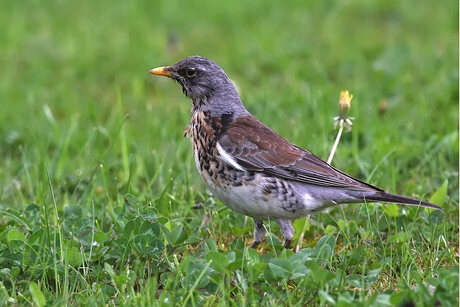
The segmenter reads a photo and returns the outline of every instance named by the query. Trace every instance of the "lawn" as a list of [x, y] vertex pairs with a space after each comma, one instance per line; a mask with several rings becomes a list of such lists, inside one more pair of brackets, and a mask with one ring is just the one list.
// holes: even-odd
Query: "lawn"
[[[326, 306], [459, 306], [458, 93], [458, 1], [292, 1], [281, 4], [274, 1], [116, 1], [8, 0], [0, 1], [0, 306], [36, 305], [219, 306]], [[190, 142], [182, 136], [190, 117], [190, 104], [175, 82], [147, 74], [151, 68], [171, 64], [188, 55], [201, 55], [215, 60], [235, 82], [249, 111], [290, 141], [326, 159], [337, 132], [333, 127], [340, 91], [349, 90], [354, 96], [349, 114], [355, 118], [353, 130], [343, 136], [332, 164], [348, 173], [394, 193], [430, 200], [444, 208], [444, 212], [385, 203], [345, 205], [295, 222], [297, 252], [283, 250], [280, 229], [274, 222], [266, 223], [269, 234], [257, 250], [248, 249], [252, 242], [253, 220], [230, 211], [206, 190], [195, 168]]]

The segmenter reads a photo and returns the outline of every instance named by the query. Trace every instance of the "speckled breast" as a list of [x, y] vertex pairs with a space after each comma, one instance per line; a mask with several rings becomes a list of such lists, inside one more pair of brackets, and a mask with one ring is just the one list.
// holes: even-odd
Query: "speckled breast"
[[186, 128], [186, 136], [190, 137], [192, 141], [196, 166], [201, 176], [207, 185], [211, 188], [216, 185], [219, 186], [241, 186], [245, 172], [237, 170], [230, 166], [220, 159], [216, 147], [219, 134], [222, 132], [223, 127], [221, 118], [215, 117], [210, 117], [203, 111], [193, 113], [189, 126]]

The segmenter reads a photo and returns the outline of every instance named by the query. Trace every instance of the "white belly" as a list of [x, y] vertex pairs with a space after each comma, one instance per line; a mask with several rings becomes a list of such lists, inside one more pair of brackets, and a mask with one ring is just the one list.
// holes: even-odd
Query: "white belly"
[[246, 185], [238, 186], [217, 185], [207, 176], [202, 174], [203, 179], [214, 196], [221, 201], [232, 210], [238, 213], [259, 219], [266, 220], [269, 218], [280, 218], [295, 219], [305, 215], [301, 210], [295, 213], [286, 211], [282, 207], [279, 199], [264, 196], [261, 188], [264, 178], [263, 176], [257, 175], [255, 179]]

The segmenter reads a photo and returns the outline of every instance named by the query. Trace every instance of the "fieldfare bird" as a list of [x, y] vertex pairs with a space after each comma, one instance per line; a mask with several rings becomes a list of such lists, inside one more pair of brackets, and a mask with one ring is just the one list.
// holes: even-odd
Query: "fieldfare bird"
[[256, 248], [267, 232], [262, 221], [271, 219], [277, 222], [285, 239], [284, 247], [289, 248], [294, 232], [291, 221], [315, 213], [331, 206], [344, 203], [387, 202], [420, 206], [443, 210], [439, 206], [420, 200], [388, 193], [377, 187], [354, 178], [335, 168], [308, 151], [289, 142], [257, 119], [246, 110], [233, 84], [226, 74], [214, 61], [198, 56], [192, 56], [181, 60], [172, 66], [161, 67], [150, 70], [151, 74], [166, 76], [176, 81], [180, 84], [185, 95], [192, 100], [192, 110], [191, 121], [184, 132], [192, 141], [196, 166], [203, 180], [214, 196], [235, 212], [252, 217], [254, 221], [254, 242], [252, 247]]

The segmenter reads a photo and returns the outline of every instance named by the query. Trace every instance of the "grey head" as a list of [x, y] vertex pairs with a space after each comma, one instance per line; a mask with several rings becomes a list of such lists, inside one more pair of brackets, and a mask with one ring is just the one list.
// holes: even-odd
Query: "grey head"
[[181, 60], [174, 65], [161, 67], [150, 70], [151, 74], [166, 76], [176, 81], [180, 84], [185, 95], [192, 100], [194, 110], [208, 111], [213, 115], [219, 115], [231, 113], [238, 115], [243, 113], [247, 113], [233, 84], [224, 71], [213, 60], [198, 56], [191, 56]]

